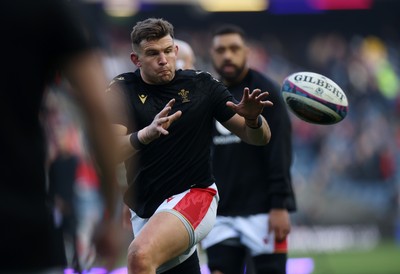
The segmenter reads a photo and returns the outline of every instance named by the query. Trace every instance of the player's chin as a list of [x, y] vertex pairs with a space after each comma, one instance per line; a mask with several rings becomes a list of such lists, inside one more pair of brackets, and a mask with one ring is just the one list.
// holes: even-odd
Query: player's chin
[[223, 78], [228, 82], [235, 83], [237, 81], [238, 77], [238, 75], [236, 74], [220, 74], [222, 78]]
[[225, 67], [218, 71], [220, 77], [221, 75], [224, 79], [231, 80], [229, 81], [237, 79], [240, 73], [235, 69], [232, 67]]
[[174, 74], [170, 73], [164, 73], [160, 75], [159, 79], [159, 83], [161, 84], [165, 84], [170, 82], [174, 78]]

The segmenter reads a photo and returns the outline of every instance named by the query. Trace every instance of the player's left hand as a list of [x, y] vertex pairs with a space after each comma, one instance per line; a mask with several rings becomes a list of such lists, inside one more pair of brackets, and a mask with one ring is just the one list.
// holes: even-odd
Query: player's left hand
[[285, 209], [271, 209], [269, 213], [269, 232], [270, 232], [274, 231], [275, 235], [275, 239], [279, 242], [279, 241], [283, 241], [288, 235], [290, 233], [291, 227], [290, 219], [288, 211]]
[[269, 107], [274, 105], [270, 100], [265, 100], [269, 94], [268, 92], [263, 92], [259, 89], [255, 89], [250, 93], [250, 89], [246, 87], [243, 92], [243, 96], [240, 102], [236, 104], [230, 101], [227, 102], [226, 105], [234, 110], [238, 114], [246, 119], [252, 120], [256, 120], [258, 116], [262, 113], [264, 107]]

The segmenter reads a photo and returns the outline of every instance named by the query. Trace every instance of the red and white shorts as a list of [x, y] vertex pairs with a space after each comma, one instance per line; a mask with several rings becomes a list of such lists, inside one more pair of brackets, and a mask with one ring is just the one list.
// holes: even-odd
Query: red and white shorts
[[[157, 269], [157, 273], [160, 273], [169, 269], [179, 264], [191, 256], [195, 251], [198, 243], [210, 232], [214, 225], [216, 218], [217, 208], [219, 199], [218, 190], [215, 183], [207, 188], [192, 188], [186, 191], [168, 198], [158, 207], [154, 214], [161, 212], [168, 212], [178, 217], [185, 226], [189, 234], [189, 248], [181, 255], [164, 264]], [[138, 217], [135, 212], [131, 210], [131, 219], [134, 235], [138, 235], [148, 220]]]

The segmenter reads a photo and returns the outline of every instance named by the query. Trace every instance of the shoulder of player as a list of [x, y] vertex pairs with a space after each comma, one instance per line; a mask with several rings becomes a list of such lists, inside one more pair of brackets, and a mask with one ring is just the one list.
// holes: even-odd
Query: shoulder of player
[[206, 71], [198, 70], [192, 70], [188, 69], [186, 70], [178, 70], [177, 73], [178, 78], [191, 78], [197, 80], [206, 80], [204, 81], [211, 80], [216, 82], [220, 82], [219, 80], [215, 78], [212, 74]]
[[274, 80], [268, 76], [260, 72], [253, 69], [250, 69], [250, 73], [252, 74], [252, 85], [264, 90], [268, 91], [272, 96], [278, 96], [280, 93], [280, 87], [278, 83]]
[[113, 83], [126, 84], [136, 81], [138, 78], [134, 72], [126, 72], [128, 73], [123, 73], [118, 75], [114, 77], [110, 83], [110, 85], [115, 84]]
[[253, 74], [252, 75], [253, 81], [254, 81], [265, 86], [270, 86], [275, 87], [273, 88], [279, 87], [278, 83], [267, 75], [260, 72], [256, 70], [250, 68], [249, 73]]
[[139, 79], [136, 74], [137, 73], [131, 72], [126, 72], [128, 73], [123, 73], [116, 76], [110, 81], [107, 91], [108, 91], [112, 90], [114, 86], [126, 86], [132, 83], [133, 83]]

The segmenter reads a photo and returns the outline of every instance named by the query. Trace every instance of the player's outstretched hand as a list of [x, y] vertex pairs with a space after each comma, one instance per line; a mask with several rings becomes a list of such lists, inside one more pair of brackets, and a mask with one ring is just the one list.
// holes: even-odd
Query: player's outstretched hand
[[255, 120], [262, 112], [264, 107], [269, 107], [273, 105], [272, 101], [265, 100], [269, 94], [268, 92], [263, 92], [259, 89], [255, 89], [250, 93], [249, 87], [244, 88], [243, 96], [240, 102], [236, 104], [230, 101], [227, 102], [226, 105], [234, 110], [238, 114], [243, 117], [250, 120]]
[[182, 114], [182, 111], [177, 111], [170, 115], [168, 115], [172, 108], [175, 102], [175, 99], [171, 99], [167, 104], [155, 117], [151, 124], [138, 132], [138, 138], [143, 144], [147, 144], [163, 135], [168, 135], [169, 133], [167, 130], [172, 123], [178, 119], [179, 119]]

